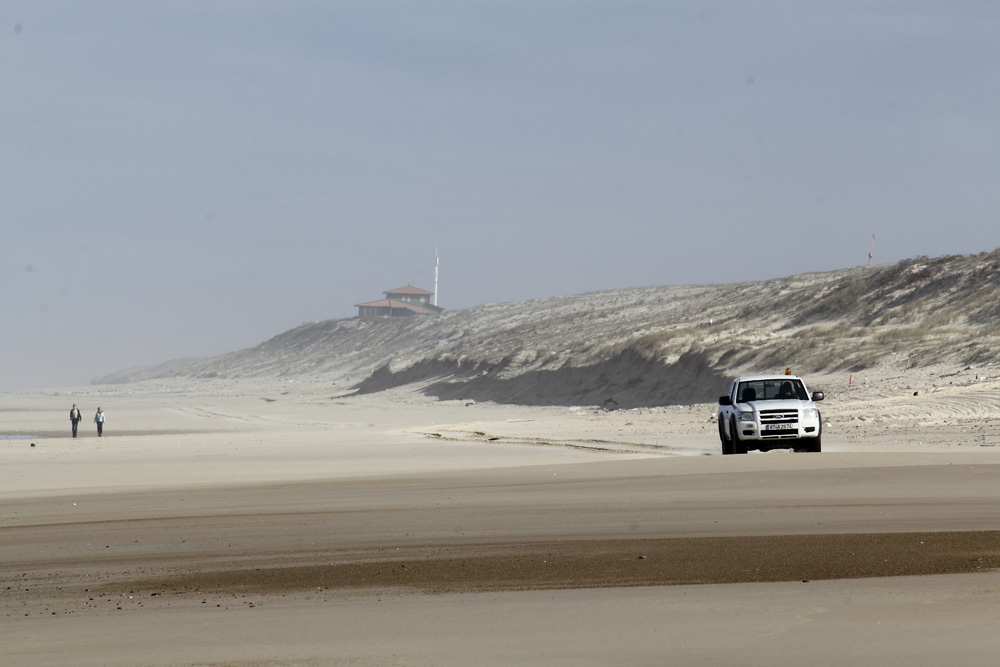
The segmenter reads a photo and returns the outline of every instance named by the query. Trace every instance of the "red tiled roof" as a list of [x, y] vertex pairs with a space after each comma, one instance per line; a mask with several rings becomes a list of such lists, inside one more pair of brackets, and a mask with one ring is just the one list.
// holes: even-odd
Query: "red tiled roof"
[[416, 305], [389, 299], [383, 299], [381, 300], [359, 304], [355, 304], [355, 307], [372, 307], [389, 308], [407, 310], [411, 311], [417, 314], [430, 314], [432, 311]]
[[383, 294], [389, 295], [393, 294], [412, 295], [433, 295], [433, 292], [426, 291], [422, 289], [408, 285], [406, 286], [386, 291]]

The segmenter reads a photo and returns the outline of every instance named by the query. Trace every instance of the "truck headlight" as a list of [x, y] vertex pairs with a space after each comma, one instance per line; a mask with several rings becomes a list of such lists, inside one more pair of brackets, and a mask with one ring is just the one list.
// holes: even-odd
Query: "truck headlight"
[[819, 410], [815, 408], [804, 408], [803, 411], [803, 419], [819, 419]]
[[753, 411], [740, 411], [739, 416], [739, 421], [754, 421], [754, 415]]

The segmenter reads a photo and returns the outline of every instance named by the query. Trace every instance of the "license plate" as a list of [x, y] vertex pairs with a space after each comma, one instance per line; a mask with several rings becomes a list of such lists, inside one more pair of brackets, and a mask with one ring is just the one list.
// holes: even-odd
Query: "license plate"
[[764, 429], [770, 431], [783, 430], [792, 430], [798, 427], [796, 424], [781, 423], [783, 424], [767, 424]]

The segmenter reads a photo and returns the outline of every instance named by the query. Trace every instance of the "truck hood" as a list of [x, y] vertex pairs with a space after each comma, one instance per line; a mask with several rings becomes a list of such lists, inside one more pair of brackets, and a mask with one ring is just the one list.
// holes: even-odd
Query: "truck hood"
[[785, 410], [810, 408], [815, 407], [811, 401], [805, 401], [797, 399], [788, 399], [784, 400], [771, 400], [755, 401], [747, 403], [738, 403], [736, 404], [740, 409], [745, 410], [753, 409], [758, 411], [762, 410], [775, 409]]

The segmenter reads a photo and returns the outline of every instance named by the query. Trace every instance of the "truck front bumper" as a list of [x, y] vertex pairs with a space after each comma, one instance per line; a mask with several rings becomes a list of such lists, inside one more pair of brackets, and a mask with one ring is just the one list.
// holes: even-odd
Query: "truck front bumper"
[[760, 440], [764, 441], [788, 439], [814, 438], [820, 435], [820, 425], [819, 420], [804, 420], [796, 423], [772, 424], [761, 424], [751, 421], [744, 421], [738, 422], [737, 427], [742, 440]]

